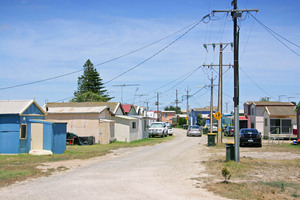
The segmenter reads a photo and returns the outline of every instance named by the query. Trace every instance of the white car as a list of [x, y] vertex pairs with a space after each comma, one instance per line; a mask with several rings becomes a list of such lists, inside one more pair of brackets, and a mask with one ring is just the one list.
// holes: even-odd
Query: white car
[[149, 137], [153, 137], [157, 136], [164, 137], [168, 136], [168, 128], [165, 122], [153, 122], [149, 128]]
[[172, 126], [168, 126], [168, 135], [171, 136], [172, 136], [174, 132], [172, 128]]
[[[218, 129], [216, 125], [215, 127], [213, 124], [213, 129], [212, 127], [213, 132], [217, 132]], [[206, 124], [205, 127], [206, 129], [207, 127], [209, 132], [210, 130], [210, 124]]]

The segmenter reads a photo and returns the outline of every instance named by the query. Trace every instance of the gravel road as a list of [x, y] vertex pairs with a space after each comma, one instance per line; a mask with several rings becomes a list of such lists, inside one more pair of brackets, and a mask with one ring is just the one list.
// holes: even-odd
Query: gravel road
[[0, 189], [0, 199], [20, 199], [25, 200], [62, 199], [66, 200], [71, 199], [88, 199], [117, 200], [124, 199], [128, 200], [161, 199], [165, 200], [206, 199], [223, 199], [201, 188], [201, 183], [192, 178], [204, 176], [204, 166], [200, 163], [209, 156], [206, 152], [207, 137], [186, 137], [184, 130], [174, 129], [176, 138], [168, 142], [151, 146], [117, 150], [113, 153], [93, 162], [83, 161], [82, 166], [78, 167], [46, 177], [30, 180]]

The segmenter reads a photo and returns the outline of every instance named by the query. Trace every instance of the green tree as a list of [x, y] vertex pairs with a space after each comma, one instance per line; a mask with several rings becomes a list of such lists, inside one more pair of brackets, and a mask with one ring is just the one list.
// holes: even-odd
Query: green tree
[[168, 108], [168, 106], [163, 109], [166, 111], [176, 111], [177, 114], [181, 114], [181, 108], [179, 107], [169, 106]]
[[266, 102], [268, 102], [270, 98], [268, 97], [263, 97], [259, 100], [261, 101]]
[[70, 101], [75, 102], [106, 102], [112, 99], [112, 97], [110, 97], [106, 94], [107, 90], [105, 90], [102, 81], [99, 74], [91, 61], [90, 62], [89, 58], [83, 66], [84, 70], [83, 75], [79, 76], [77, 84], [78, 84], [77, 89], [78, 90], [74, 92], [74, 98]]
[[187, 124], [187, 120], [184, 118], [179, 118], [179, 122], [178, 120], [179, 125], [183, 125]]
[[206, 119], [202, 117], [202, 114], [200, 113], [198, 114], [197, 115], [197, 125], [202, 126], [204, 126], [206, 123]]

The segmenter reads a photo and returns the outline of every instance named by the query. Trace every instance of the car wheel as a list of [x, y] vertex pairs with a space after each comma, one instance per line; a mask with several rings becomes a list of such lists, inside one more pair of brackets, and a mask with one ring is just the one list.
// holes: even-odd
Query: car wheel
[[257, 145], [259, 146], [257, 147], [262, 147], [262, 143], [261, 143]]

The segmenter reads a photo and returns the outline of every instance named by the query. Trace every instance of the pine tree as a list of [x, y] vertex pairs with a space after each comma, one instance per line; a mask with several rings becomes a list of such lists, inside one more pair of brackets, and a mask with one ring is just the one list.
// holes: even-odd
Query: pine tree
[[106, 102], [112, 99], [112, 97], [110, 97], [106, 94], [107, 90], [105, 90], [102, 81], [99, 74], [91, 61], [90, 62], [89, 58], [83, 66], [84, 70], [83, 75], [82, 74], [79, 78], [78, 76], [78, 82], [77, 91], [74, 92], [74, 98], [70, 101], [77, 102]]

